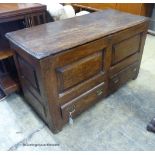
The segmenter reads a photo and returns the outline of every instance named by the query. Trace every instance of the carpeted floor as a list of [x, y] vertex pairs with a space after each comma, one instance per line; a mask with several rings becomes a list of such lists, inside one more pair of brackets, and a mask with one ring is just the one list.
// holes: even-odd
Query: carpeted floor
[[22, 97], [16, 94], [11, 95], [5, 100], [0, 102], [0, 150], [49, 150], [47, 151], [56, 150], [155, 150], [155, 134], [146, 131], [146, 126], [151, 119], [155, 116], [155, 37], [148, 35], [146, 43], [140, 71], [138, 78], [128, 83], [118, 91], [109, 97], [103, 100], [82, 114], [74, 120], [74, 125], [72, 126], [66, 125], [61, 132], [55, 135], [51, 133], [47, 127], [26, 103]]

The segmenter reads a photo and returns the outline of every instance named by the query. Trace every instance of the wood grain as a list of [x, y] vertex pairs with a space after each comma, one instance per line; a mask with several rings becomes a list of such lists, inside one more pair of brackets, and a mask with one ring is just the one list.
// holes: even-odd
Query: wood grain
[[[98, 12], [83, 16], [55, 22], [31, 28], [10, 33], [6, 35], [10, 42], [11, 47], [15, 51], [16, 55], [14, 56], [20, 80], [25, 97], [45, 121], [53, 133], [60, 132], [71, 116], [70, 112], [72, 112], [72, 117], [75, 117], [87, 109], [99, 100], [104, 98], [120, 88], [122, 86], [129, 81], [136, 78], [138, 75], [148, 26], [148, 18], [137, 16], [113, 10], [106, 10], [104, 11]], [[37, 85], [40, 91], [38, 97], [35, 89]], [[28, 63], [30, 67], [24, 65], [19, 61], [24, 61]], [[21, 73], [26, 77], [21, 78]]]
[[[27, 29], [21, 30], [15, 32], [7, 33], [6, 36], [9, 40], [13, 42], [22, 48], [28, 53], [34, 57], [38, 59], [44, 58], [50, 55], [56, 54], [70, 48], [72, 48], [76, 46], [84, 44], [91, 41], [108, 35], [136, 25], [139, 24], [143, 23], [148, 18], [133, 15], [109, 9], [110, 10], [101, 11], [89, 14], [79, 17], [72, 18], [59, 21], [38, 26], [34, 28]], [[45, 43], [41, 46], [42, 42], [44, 42]]]

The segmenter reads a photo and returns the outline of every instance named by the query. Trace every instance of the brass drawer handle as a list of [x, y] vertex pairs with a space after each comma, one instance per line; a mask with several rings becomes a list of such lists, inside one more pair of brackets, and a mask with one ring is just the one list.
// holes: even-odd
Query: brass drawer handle
[[71, 114], [75, 112], [75, 107], [72, 111], [69, 111], [70, 115], [73, 115]]
[[137, 70], [137, 68], [135, 68], [134, 67], [133, 72], [136, 72]]
[[114, 81], [113, 82], [116, 84], [120, 81], [118, 80], [120, 79], [116, 78], [112, 80]]
[[97, 90], [97, 92], [96, 92], [98, 96], [99, 96], [103, 94], [103, 90], [101, 89], [102, 90]]
[[73, 105], [72, 109], [71, 109], [67, 112], [69, 112], [69, 124], [72, 125], [73, 125], [73, 117], [72, 119], [73, 116], [72, 115], [75, 111], [75, 105]]
[[75, 105], [73, 105], [69, 110], [68, 108], [68, 112], [71, 114], [75, 112]]

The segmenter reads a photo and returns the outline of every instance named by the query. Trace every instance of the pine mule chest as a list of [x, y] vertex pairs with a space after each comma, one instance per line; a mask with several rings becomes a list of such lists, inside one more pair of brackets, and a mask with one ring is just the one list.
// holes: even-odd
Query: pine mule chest
[[7, 33], [6, 36], [9, 39], [11, 47], [16, 54], [15, 54], [14, 58], [21, 86], [26, 100], [27, 100], [49, 127], [53, 133], [59, 132], [66, 123], [79, 114], [90, 107], [99, 100], [104, 98], [114, 92], [128, 81], [136, 78], [138, 74], [148, 27], [148, 18], [109, 9], [97, 12], [96, 12], [81, 16], [54, 22], [49, 23], [34, 27]]

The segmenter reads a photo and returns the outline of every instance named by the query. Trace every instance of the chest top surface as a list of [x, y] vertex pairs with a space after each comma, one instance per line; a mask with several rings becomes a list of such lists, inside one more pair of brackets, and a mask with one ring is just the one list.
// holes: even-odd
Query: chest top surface
[[25, 29], [12, 32], [6, 34], [6, 37], [12, 42], [34, 57], [38, 59], [41, 59], [47, 57], [47, 56], [56, 54], [63, 51], [77, 46], [97, 39], [108, 35], [136, 25], [144, 22], [148, 19], [145, 17], [134, 15], [110, 9], [102, 11], [101, 11], [81, 16], [63, 20], [49, 23], [30, 28]]
[[21, 14], [24, 14], [32, 12], [39, 10], [45, 10], [46, 8], [46, 6], [41, 4], [33, 3], [0, 3], [0, 20], [2, 20], [2, 19], [11, 17], [18, 16]]

